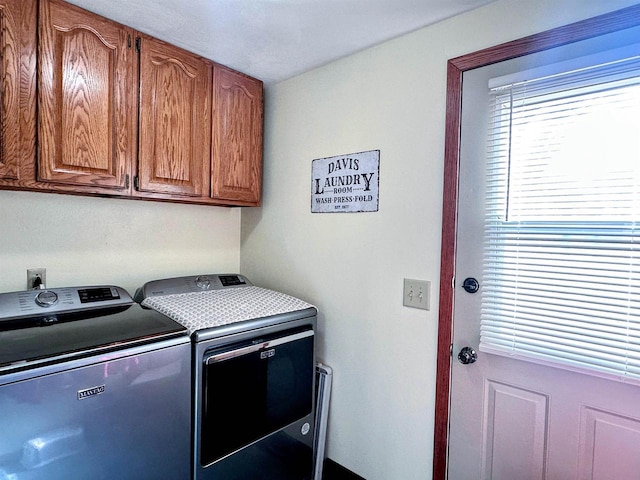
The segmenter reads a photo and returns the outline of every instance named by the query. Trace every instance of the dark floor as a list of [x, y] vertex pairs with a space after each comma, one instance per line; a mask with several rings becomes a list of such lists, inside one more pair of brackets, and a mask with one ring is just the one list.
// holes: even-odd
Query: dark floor
[[323, 471], [323, 480], [367, 480], [362, 477], [352, 472], [344, 467], [329, 459], [327, 459], [324, 464]]

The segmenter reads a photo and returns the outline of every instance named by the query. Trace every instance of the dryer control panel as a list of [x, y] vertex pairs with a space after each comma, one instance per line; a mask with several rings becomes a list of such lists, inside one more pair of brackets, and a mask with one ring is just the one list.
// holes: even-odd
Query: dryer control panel
[[179, 277], [156, 280], [147, 283], [137, 290], [135, 295], [135, 299], [138, 303], [149, 297], [188, 293], [250, 286], [254, 285], [247, 278], [239, 274], [204, 274], [200, 275]]

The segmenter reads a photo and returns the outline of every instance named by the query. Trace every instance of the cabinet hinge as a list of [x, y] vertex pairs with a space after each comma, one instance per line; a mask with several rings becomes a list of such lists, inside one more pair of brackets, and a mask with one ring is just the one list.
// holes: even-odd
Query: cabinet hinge
[[135, 190], [139, 190], [139, 178], [140, 177], [136, 176], [134, 178], [134, 186]]
[[128, 189], [130, 184], [130, 178], [129, 174], [126, 174], [125, 179], [125, 189]]
[[141, 37], [136, 37], [136, 48], [137, 52], [141, 52]]

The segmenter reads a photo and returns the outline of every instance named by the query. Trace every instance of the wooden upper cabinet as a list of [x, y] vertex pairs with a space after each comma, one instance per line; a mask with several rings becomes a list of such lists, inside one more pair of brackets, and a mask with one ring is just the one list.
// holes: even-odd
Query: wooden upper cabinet
[[200, 197], [209, 195], [209, 184], [211, 149], [211, 119], [212, 63], [186, 51], [147, 36], [141, 35], [139, 41], [140, 63], [139, 149], [137, 190], [142, 192]]
[[37, 4], [36, 0], [0, 0], [0, 160], [0, 185], [15, 184], [23, 180], [34, 180], [34, 176], [36, 120], [35, 116], [36, 68], [35, 52], [36, 48], [36, 26]]
[[135, 51], [132, 47], [133, 30], [58, 0], [40, 0], [39, 54], [38, 59], [39, 81], [38, 110], [39, 122], [38, 180], [60, 184], [93, 187], [100, 191], [104, 188], [127, 192], [132, 162], [136, 153], [136, 94], [137, 76]]
[[60, 0], [0, 0], [0, 188], [26, 189], [112, 196], [122, 196], [205, 204], [258, 206], [261, 198], [263, 123], [263, 87], [262, 82]]
[[262, 167], [263, 113], [263, 89], [262, 82], [217, 65], [214, 68], [214, 88], [215, 94], [213, 107], [212, 168], [212, 197], [229, 204], [246, 205], [259, 205], [261, 193]]

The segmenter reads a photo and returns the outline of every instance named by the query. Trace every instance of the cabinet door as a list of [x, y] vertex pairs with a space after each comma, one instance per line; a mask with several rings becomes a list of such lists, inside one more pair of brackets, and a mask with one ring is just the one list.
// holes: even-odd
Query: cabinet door
[[29, 177], [29, 172], [33, 177], [35, 158], [35, 118], [36, 74], [35, 65], [37, 0], [0, 0], [0, 75], [0, 185], [7, 185], [13, 181], [34, 179]]
[[137, 188], [144, 196], [144, 192], [201, 197], [208, 197], [209, 187], [211, 127], [211, 96], [212, 66], [211, 62], [173, 46], [147, 36], [140, 36], [140, 131]]
[[248, 205], [256, 205], [260, 203], [262, 173], [263, 105], [263, 91], [262, 82], [216, 65], [214, 69], [214, 86], [215, 94], [213, 114], [212, 198], [224, 201], [229, 204]]
[[58, 0], [40, 0], [39, 99], [39, 159], [38, 180], [78, 186], [98, 187], [97, 191], [104, 187], [126, 193], [131, 162], [135, 156], [136, 94], [136, 73], [135, 52], [131, 45], [132, 30]]

